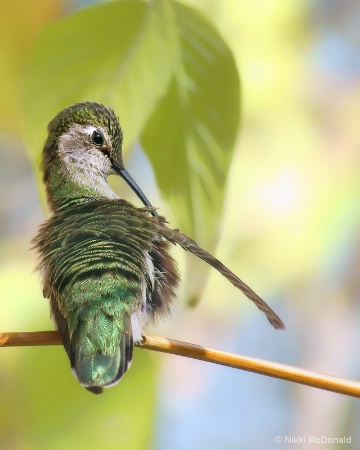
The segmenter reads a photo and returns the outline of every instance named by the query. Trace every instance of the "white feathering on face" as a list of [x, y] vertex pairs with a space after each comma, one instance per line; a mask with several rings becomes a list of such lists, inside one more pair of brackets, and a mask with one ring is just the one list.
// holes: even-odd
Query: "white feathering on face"
[[103, 134], [105, 141], [111, 145], [109, 136], [104, 128], [89, 125], [85, 126], [76, 124], [67, 132], [60, 136], [58, 143], [58, 153], [64, 167], [71, 181], [81, 186], [88, 187], [101, 195], [110, 199], [116, 199], [120, 198], [111, 188], [107, 182], [107, 178], [113, 171], [110, 161], [102, 152], [91, 143], [91, 136], [94, 131], [99, 131]]

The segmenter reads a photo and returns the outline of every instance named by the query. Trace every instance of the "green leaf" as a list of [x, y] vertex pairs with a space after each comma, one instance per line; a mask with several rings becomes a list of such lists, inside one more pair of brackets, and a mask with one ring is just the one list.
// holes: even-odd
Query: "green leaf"
[[172, 54], [171, 41], [163, 36], [167, 34], [169, 8], [167, 1], [148, 2], [137, 0], [122, 0], [89, 8], [55, 23], [50, 26], [41, 34], [34, 48], [25, 84], [24, 97], [25, 128], [33, 156], [39, 155], [46, 133], [46, 125], [62, 108], [79, 101], [98, 101], [112, 107], [119, 112], [127, 146], [131, 145], [141, 131], [160, 96], [165, 93], [171, 74], [173, 63], [167, 56]]
[[176, 62], [177, 66], [166, 94], [161, 100], [151, 116], [141, 137], [142, 144], [154, 168], [159, 187], [173, 204], [176, 217], [182, 228], [206, 245], [211, 245], [215, 228], [221, 213], [226, 181], [231, 160], [239, 121], [239, 81], [234, 59], [229, 49], [213, 27], [204, 17], [194, 10], [176, 2], [172, 2], [173, 10], [176, 15], [176, 26], [173, 30], [177, 37]]
[[[159, 103], [156, 110], [151, 116], [141, 138], [143, 146], [153, 166], [160, 189], [167, 197], [173, 208], [177, 224], [209, 251], [213, 251], [217, 238], [217, 229], [221, 215], [225, 193], [225, 188], [240, 118], [240, 91], [238, 75], [233, 56], [225, 43], [213, 27], [203, 16], [193, 9], [176, 2], [172, 2], [176, 25], [173, 31], [176, 35], [177, 49], [176, 62], [177, 66], [167, 93]], [[204, 286], [206, 267], [195, 265], [189, 259], [187, 263], [188, 273], [191, 277], [189, 284], [192, 296], [197, 297]]]

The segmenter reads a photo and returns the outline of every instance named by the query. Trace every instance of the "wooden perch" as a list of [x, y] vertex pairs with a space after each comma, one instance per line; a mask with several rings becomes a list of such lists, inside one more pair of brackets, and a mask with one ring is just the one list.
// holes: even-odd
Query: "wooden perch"
[[[257, 373], [313, 387], [346, 395], [360, 398], [360, 383], [355, 381], [322, 374], [299, 368], [277, 363], [216, 350], [189, 343], [174, 340], [151, 335], [144, 335], [142, 342], [136, 345], [140, 348], [163, 352], [191, 358]], [[31, 332], [17, 333], [13, 332], [5, 333], [0, 333], [0, 347], [27, 346], [56, 345], [61, 344], [61, 340], [57, 331], [45, 331], [41, 332]]]

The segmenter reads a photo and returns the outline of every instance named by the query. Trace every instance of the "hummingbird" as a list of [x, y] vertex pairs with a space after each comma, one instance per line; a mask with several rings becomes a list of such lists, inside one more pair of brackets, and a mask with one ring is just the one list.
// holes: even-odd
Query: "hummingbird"
[[[246, 295], [265, 315], [274, 328], [283, 329], [284, 324], [274, 311], [251, 289], [217, 259], [203, 249], [192, 239], [176, 229], [171, 229], [164, 218], [158, 214], [124, 166], [122, 153], [123, 133], [118, 119], [113, 110], [96, 102], [82, 102], [63, 109], [48, 125], [48, 135], [43, 148], [41, 166], [48, 204], [51, 212], [50, 218], [41, 225], [33, 243], [39, 254], [39, 268], [42, 278], [43, 294], [50, 302], [51, 313], [69, 358], [72, 370], [82, 386], [96, 394], [117, 383], [131, 365], [134, 344], [142, 341], [142, 330], [147, 323], [168, 315], [180, 279], [176, 264], [169, 251], [172, 244], [176, 244], [208, 263], [217, 270]], [[141, 200], [143, 207], [137, 207], [117, 195], [108, 184], [108, 176], [113, 174], [121, 176]]]

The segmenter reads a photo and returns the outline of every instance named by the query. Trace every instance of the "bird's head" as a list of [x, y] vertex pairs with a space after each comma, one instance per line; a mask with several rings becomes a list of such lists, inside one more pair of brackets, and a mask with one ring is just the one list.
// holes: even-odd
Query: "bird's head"
[[48, 125], [48, 136], [43, 150], [42, 167], [45, 184], [49, 185], [51, 172], [55, 170], [61, 173], [63, 178], [68, 177], [71, 182], [83, 187], [90, 186], [96, 189], [105, 181], [110, 174], [119, 174], [131, 187], [145, 205], [151, 207], [148, 200], [124, 167], [122, 152], [123, 134], [118, 119], [113, 110], [97, 103], [92, 102], [76, 103], [64, 109], [59, 113], [55, 117]]

